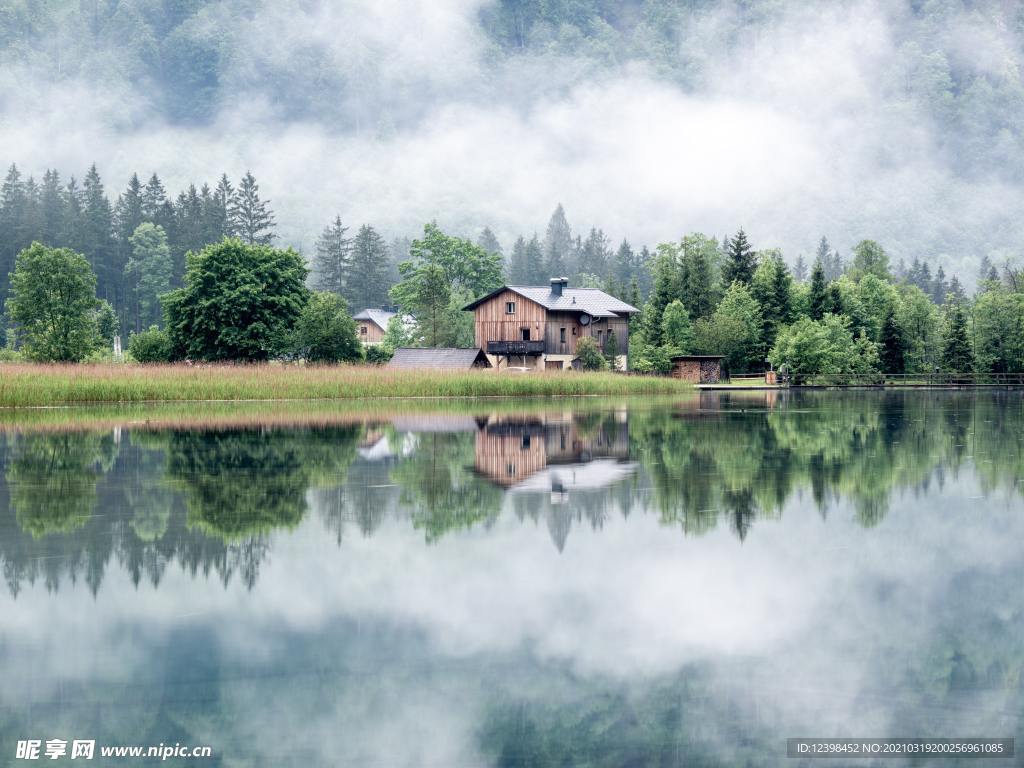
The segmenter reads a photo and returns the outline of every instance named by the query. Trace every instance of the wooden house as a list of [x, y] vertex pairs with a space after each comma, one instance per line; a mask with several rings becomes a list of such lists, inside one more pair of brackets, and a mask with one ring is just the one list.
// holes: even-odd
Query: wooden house
[[367, 308], [353, 316], [357, 326], [357, 336], [364, 345], [376, 345], [382, 343], [389, 322], [397, 313], [381, 309]]
[[574, 367], [578, 364], [577, 345], [580, 339], [590, 336], [604, 353], [612, 342], [617, 352], [616, 367], [625, 370], [628, 363], [629, 319], [638, 309], [598, 289], [569, 287], [567, 278], [551, 279], [550, 286], [505, 286], [463, 307], [475, 314], [475, 342], [485, 352], [495, 367], [517, 366], [526, 368], [557, 369]]

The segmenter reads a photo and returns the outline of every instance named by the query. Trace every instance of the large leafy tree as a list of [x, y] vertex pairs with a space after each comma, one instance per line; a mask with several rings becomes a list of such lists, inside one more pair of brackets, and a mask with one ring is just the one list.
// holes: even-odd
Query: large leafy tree
[[96, 348], [98, 342], [95, 315], [96, 301], [96, 276], [84, 256], [69, 249], [48, 247], [34, 243], [18, 255], [10, 286], [10, 294], [6, 302], [6, 314], [14, 332], [16, 342], [30, 359], [41, 361], [80, 361]]
[[686, 354], [691, 352], [694, 342], [693, 329], [687, 309], [681, 301], [676, 299], [665, 308], [662, 319], [662, 337], [664, 345], [668, 350], [670, 354]]
[[317, 363], [334, 363], [355, 361], [361, 358], [361, 346], [356, 334], [356, 325], [350, 314], [348, 306], [343, 298], [331, 292], [318, 292], [313, 294], [297, 321], [295, 330], [296, 352], [307, 361]]
[[746, 285], [735, 281], [729, 288], [712, 316], [695, 323], [695, 345], [699, 353], [724, 355], [726, 364], [731, 371], [740, 372], [756, 367], [761, 359], [761, 309]]
[[873, 240], [862, 240], [854, 249], [854, 255], [852, 271], [855, 278], [861, 278], [867, 275], [872, 275], [883, 280], [888, 280], [892, 277], [889, 272], [889, 258], [883, 247]]
[[184, 286], [166, 295], [164, 301], [167, 326], [176, 356], [200, 360], [262, 361], [277, 355], [310, 298], [305, 284], [307, 269], [301, 256], [292, 249], [276, 249], [269, 246], [248, 244], [238, 239], [226, 239], [189, 255]]
[[160, 296], [171, 289], [172, 265], [171, 254], [163, 228], [150, 222], [144, 222], [138, 226], [129, 239], [131, 255], [125, 269], [135, 293], [136, 307], [135, 330], [158, 324], [161, 318]]

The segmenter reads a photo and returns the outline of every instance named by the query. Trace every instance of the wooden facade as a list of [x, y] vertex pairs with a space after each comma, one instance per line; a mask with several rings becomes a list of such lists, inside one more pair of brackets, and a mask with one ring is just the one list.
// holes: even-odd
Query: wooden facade
[[485, 301], [475, 308], [475, 343], [487, 353], [489, 342], [543, 342], [543, 347], [535, 343], [528, 354], [509, 354], [504, 357], [515, 358], [507, 364], [550, 369], [565, 367], [577, 353], [578, 341], [585, 337], [594, 338], [602, 352], [606, 350], [610, 334], [615, 334], [618, 356], [628, 356], [629, 322], [625, 316], [591, 318], [587, 325], [580, 322], [581, 313], [552, 311], [520, 294], [506, 289]]
[[385, 333], [385, 329], [380, 328], [375, 322], [368, 320], [357, 320], [357, 336], [363, 344], [375, 344], [383, 341]]

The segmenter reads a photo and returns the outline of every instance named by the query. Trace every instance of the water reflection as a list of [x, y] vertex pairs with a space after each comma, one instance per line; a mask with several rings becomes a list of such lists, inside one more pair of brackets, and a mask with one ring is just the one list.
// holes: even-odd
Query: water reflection
[[1024, 401], [1019, 394], [711, 395], [664, 404], [604, 403], [406, 414], [294, 429], [282, 426], [5, 432], [0, 441], [0, 560], [7, 591], [0, 599], [0, 756], [16, 738], [96, 736], [122, 743], [212, 743], [228, 764], [278, 765], [693, 765], [780, 764], [788, 735], [1021, 735], [1024, 718], [1024, 560], [1018, 544], [1024, 532]]

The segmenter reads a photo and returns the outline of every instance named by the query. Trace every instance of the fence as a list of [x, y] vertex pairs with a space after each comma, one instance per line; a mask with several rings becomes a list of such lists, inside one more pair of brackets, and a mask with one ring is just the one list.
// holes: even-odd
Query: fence
[[792, 375], [790, 383], [795, 386], [852, 387], [904, 387], [908, 388], [921, 387], [1024, 387], [1024, 372], [1010, 373], [970, 373], [934, 372], [927, 374], [842, 374]]

